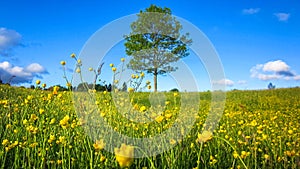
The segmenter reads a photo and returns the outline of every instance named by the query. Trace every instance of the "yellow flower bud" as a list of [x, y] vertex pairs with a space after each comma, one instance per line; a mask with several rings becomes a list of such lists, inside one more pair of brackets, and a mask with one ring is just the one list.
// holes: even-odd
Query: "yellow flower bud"
[[71, 56], [71, 58], [75, 58], [77, 56], [73, 53], [69, 56]]
[[66, 63], [65, 61], [61, 61], [60, 63], [63, 67]]
[[40, 80], [36, 80], [36, 84], [38, 85], [42, 82]]

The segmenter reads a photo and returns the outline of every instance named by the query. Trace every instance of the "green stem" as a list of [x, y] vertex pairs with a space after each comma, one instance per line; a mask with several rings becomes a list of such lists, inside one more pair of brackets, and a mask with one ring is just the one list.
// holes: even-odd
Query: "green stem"
[[[223, 141], [229, 145], [235, 152], [237, 150], [225, 139], [221, 137], [215, 136], [214, 137], [219, 139]], [[239, 159], [245, 168], [245, 169], [249, 169], [248, 168], [240, 156], [238, 156]]]
[[2, 167], [0, 168], [4, 168], [5, 166], [7, 155], [7, 153], [4, 149], [5, 154], [3, 160]]
[[134, 146], [134, 148], [138, 149], [146, 155], [146, 157], [150, 163], [151, 164], [151, 168], [154, 169], [155, 169], [154, 163], [153, 162], [147, 155], [140, 147]]
[[200, 150], [198, 153], [197, 166], [198, 169], [200, 166], [199, 167], [200, 163], [200, 159], [203, 145], [203, 141], [202, 143], [201, 141]]

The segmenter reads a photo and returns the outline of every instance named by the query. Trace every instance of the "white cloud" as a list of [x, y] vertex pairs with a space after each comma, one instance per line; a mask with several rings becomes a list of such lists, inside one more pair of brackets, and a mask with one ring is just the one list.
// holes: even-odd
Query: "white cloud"
[[10, 30], [6, 28], [1, 27], [0, 30], [0, 55], [5, 56], [10, 56], [12, 48], [17, 46], [21, 45], [21, 40], [22, 36], [17, 32], [14, 30]]
[[26, 71], [28, 71], [34, 73], [40, 73], [45, 72], [45, 68], [40, 65], [41, 64], [35, 63], [33, 63], [31, 64], [26, 67]]
[[226, 79], [222, 79], [218, 81], [214, 81], [213, 84], [221, 85], [230, 86], [230, 87], [234, 85], [234, 82], [232, 80]]
[[259, 12], [260, 10], [260, 8], [251, 8], [247, 9], [243, 9], [242, 13], [243, 11], [243, 14], [254, 14]]
[[258, 79], [263, 80], [267, 80], [278, 79], [282, 78], [282, 76], [275, 74], [265, 74], [259, 73], [257, 76]]
[[31, 83], [34, 77], [39, 77], [43, 74], [46, 74], [47, 72], [45, 68], [39, 64], [37, 63], [33, 63], [28, 66], [25, 68], [19, 66], [15, 66], [10, 63], [6, 61], [2, 62], [0, 62], [0, 71], [1, 79], [4, 83], [8, 83], [9, 82], [13, 84], [26, 83]]
[[0, 61], [0, 68], [5, 69], [7, 69], [12, 66], [11, 65], [9, 62], [6, 61], [1, 63]]
[[243, 80], [239, 80], [237, 83], [237, 84], [242, 85], [248, 84], [247, 83], [247, 81]]
[[300, 80], [300, 75], [297, 75], [292, 78], [295, 80]]
[[281, 60], [275, 60], [277, 61], [273, 61], [267, 62], [267, 63], [263, 65], [263, 71], [276, 72], [285, 71], [289, 71], [290, 69], [290, 68], [286, 63]]
[[274, 13], [274, 14], [278, 19], [280, 21], [286, 21], [290, 18], [290, 14], [288, 13]]
[[277, 60], [275, 61], [271, 61], [264, 64], [258, 64], [250, 69], [251, 77], [253, 78], [257, 78], [261, 80], [270, 80], [274, 79], [289, 80], [293, 79], [296, 80], [298, 79], [300, 75], [298, 75], [292, 71], [291, 72], [290, 66], [283, 61], [281, 60]]

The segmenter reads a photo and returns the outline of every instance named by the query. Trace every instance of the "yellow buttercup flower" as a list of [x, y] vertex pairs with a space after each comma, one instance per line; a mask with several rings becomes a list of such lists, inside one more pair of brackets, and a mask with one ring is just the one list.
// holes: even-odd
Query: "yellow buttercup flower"
[[36, 134], [38, 132], [38, 128], [31, 125], [27, 127], [26, 126], [26, 130], [33, 134]]
[[129, 87], [128, 90], [128, 92], [134, 92], [134, 88]]
[[233, 156], [235, 159], [239, 157], [239, 154], [235, 151], [234, 150]]
[[52, 141], [54, 141], [56, 139], [55, 136], [56, 135], [50, 135], [48, 141], [48, 143], [52, 143]]
[[145, 106], [141, 106], [140, 109], [141, 113], [142, 112], [146, 111], [146, 107]]
[[243, 159], [247, 157], [249, 155], [251, 155], [249, 153], [245, 151], [241, 151], [241, 153], [240, 157]]
[[42, 114], [46, 111], [45, 110], [40, 108], [39, 111], [40, 114]]
[[103, 149], [104, 149], [105, 145], [105, 144], [103, 139], [99, 140], [96, 140], [96, 143], [93, 144], [93, 146], [95, 150], [95, 151], [99, 151]]
[[122, 144], [120, 148], [115, 148], [114, 150], [116, 158], [116, 160], [120, 166], [120, 167], [124, 168], [122, 167], [128, 167], [133, 163], [134, 153], [134, 147], [130, 145]]
[[35, 121], [39, 118], [35, 115], [37, 114], [31, 114], [30, 119], [30, 120]]
[[109, 64], [110, 67], [114, 67], [114, 64], [110, 63], [112, 64]]
[[121, 58], [121, 62], [124, 62], [125, 60], [125, 58]]
[[159, 116], [155, 118], [155, 121], [159, 123], [163, 121], [164, 120], [164, 116]]
[[286, 151], [283, 153], [290, 157], [294, 156], [296, 154], [295, 150], [291, 150], [293, 151]]
[[69, 126], [69, 122], [70, 118], [69, 115], [66, 115], [60, 122], [61, 127], [65, 129], [66, 128]]
[[69, 82], [67, 82], [66, 86], [69, 87], [71, 87], [73, 85]]
[[263, 140], [267, 139], [268, 135], [264, 134], [262, 134], [262, 138]]
[[140, 75], [142, 77], [146, 76], [145, 75], [143, 71]]
[[169, 114], [165, 114], [165, 117], [168, 119], [172, 117], [172, 113], [167, 113]]
[[23, 121], [23, 125], [26, 125], [28, 121], [29, 120], [25, 119]]
[[12, 125], [11, 124], [7, 124], [6, 127], [7, 129], [12, 127]]
[[33, 98], [33, 96], [32, 95], [28, 95], [27, 98], [28, 100], [32, 100]]
[[58, 94], [59, 86], [54, 86], [53, 89], [53, 94], [56, 95]]
[[256, 126], [257, 125], [257, 121], [256, 120], [252, 120], [254, 121], [251, 121], [250, 125], [252, 126]]
[[264, 154], [264, 157], [266, 160], [269, 159], [270, 156], [268, 154]]
[[11, 144], [11, 147], [16, 147], [19, 143], [19, 141], [15, 141], [15, 142]]
[[8, 139], [4, 139], [2, 142], [3, 147], [4, 146], [8, 144], [9, 142], [9, 140]]
[[55, 142], [58, 144], [62, 143], [60, 144], [66, 144], [65, 136], [59, 136], [58, 140]]
[[39, 144], [36, 142], [33, 143], [28, 146], [32, 148], [33, 148], [37, 146]]
[[101, 154], [100, 161], [102, 162], [106, 160], [106, 157], [102, 155]]
[[112, 67], [112, 71], [114, 72], [118, 69], [116, 67]]
[[53, 120], [52, 118], [49, 124], [54, 124], [56, 120], [55, 119], [54, 117]]
[[206, 130], [201, 133], [203, 134], [199, 134], [198, 132], [198, 137], [197, 141], [200, 142], [206, 142], [212, 139], [212, 133], [209, 131]]
[[133, 107], [133, 109], [138, 110], [139, 107], [136, 103]]
[[172, 139], [170, 140], [170, 144], [174, 145], [175, 143], [176, 145], [176, 140]]

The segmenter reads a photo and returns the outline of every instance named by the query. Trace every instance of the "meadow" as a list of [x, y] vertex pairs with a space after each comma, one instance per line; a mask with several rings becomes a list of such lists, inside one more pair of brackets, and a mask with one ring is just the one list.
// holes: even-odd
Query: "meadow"
[[[0, 168], [144, 168], [246, 168], [300, 168], [300, 88], [248, 91], [230, 91], [226, 93], [226, 102], [222, 117], [213, 133], [201, 131], [211, 106], [211, 92], [204, 92], [196, 93], [200, 98], [199, 108], [194, 112], [195, 123], [191, 124], [191, 129], [182, 140], [170, 139], [169, 143], [174, 147], [160, 154], [142, 158], [129, 158], [138, 154], [138, 147], [132, 146], [125, 142], [119, 142], [120, 147], [114, 149], [114, 153], [108, 151], [110, 142], [117, 142], [121, 140], [111, 140], [101, 139], [106, 133], [99, 122], [92, 123], [94, 128], [98, 128], [92, 136], [85, 128], [89, 122], [100, 117], [111, 126], [113, 130], [129, 136], [138, 138], [149, 137], [159, 134], [170, 127], [177, 119], [181, 105], [180, 101], [184, 93], [168, 92], [163, 93], [167, 100], [164, 107], [160, 107], [161, 113], [159, 114], [152, 109], [149, 100], [150, 92], [131, 92], [129, 101], [133, 106], [129, 108], [133, 112], [142, 114], [153, 119], [148, 123], [131, 122], [130, 118], [136, 118], [132, 114], [129, 119], [123, 114], [118, 113], [117, 105], [125, 107], [127, 102], [121, 98], [114, 102], [111, 92], [94, 92], [95, 104], [99, 110], [95, 113], [86, 111], [81, 114], [74, 111], [82, 106], [86, 100], [74, 101], [72, 92], [68, 91], [63, 92], [29, 89], [0, 85]], [[87, 117], [89, 113], [93, 115]]]

